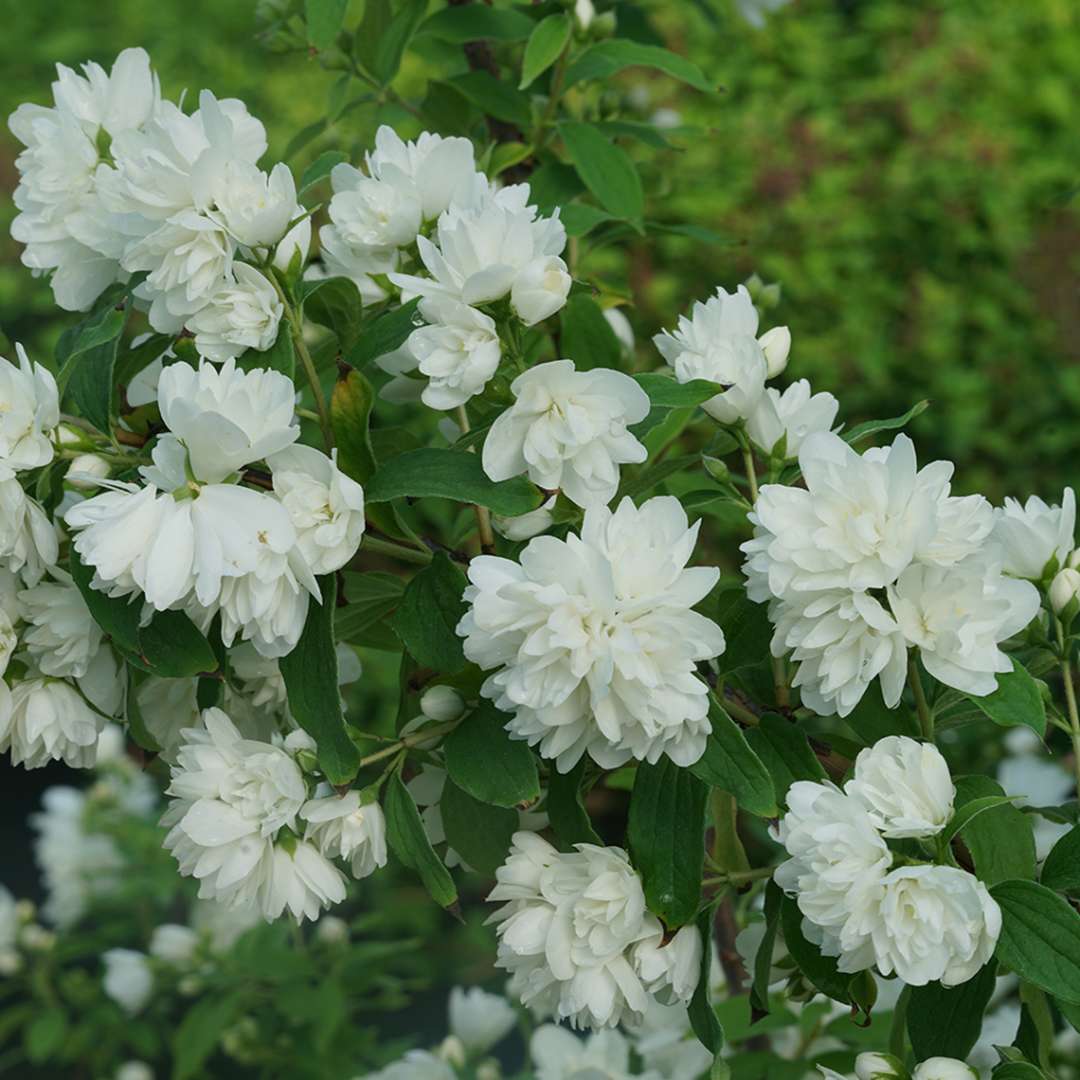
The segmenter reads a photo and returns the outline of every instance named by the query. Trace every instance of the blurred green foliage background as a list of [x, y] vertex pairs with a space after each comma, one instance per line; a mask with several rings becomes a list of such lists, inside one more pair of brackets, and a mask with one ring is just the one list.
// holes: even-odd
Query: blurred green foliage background
[[[724, 90], [716, 99], [635, 69], [612, 81], [611, 93], [668, 128], [672, 149], [642, 149], [653, 221], [701, 225], [720, 235], [717, 244], [675, 235], [589, 256], [590, 266], [629, 290], [641, 368], [657, 363], [647, 337], [719, 283], [730, 288], [753, 272], [783, 285], [783, 300], [772, 319], [792, 326], [794, 345], [789, 373], [837, 394], [846, 421], [899, 414], [921, 396], [934, 404], [914, 425], [923, 459], [947, 455], [958, 463], [958, 487], [999, 498], [1008, 493], [1059, 495], [1080, 445], [1080, 306], [1078, 302], [1080, 143], [1080, 7], [1071, 0], [795, 0], [753, 25], [731, 0], [665, 0], [638, 6], [616, 4], [621, 36], [662, 39], [697, 62]], [[257, 42], [254, 3], [202, 0], [65, 0], [62, 19], [48, 5], [22, 5], [7, 23], [0, 109], [6, 116], [23, 100], [46, 101], [54, 62], [74, 64], [91, 57], [107, 65], [125, 45], [146, 46], [170, 96], [208, 86], [221, 96], [240, 96], [267, 125], [276, 160], [297, 131], [326, 114], [336, 78], [304, 54], [267, 54]], [[46, 354], [69, 317], [56, 309], [44, 283], [30, 279], [9, 236], [16, 144], [6, 129], [0, 135], [0, 330]], [[329, 131], [290, 160], [298, 170], [326, 145], [359, 151], [370, 140], [375, 118], [369, 109], [345, 112]], [[411, 55], [399, 84], [405, 96], [423, 96], [423, 53]], [[409, 120], [392, 106], [378, 119]], [[352, 0], [349, 22], [359, 17], [363, 0]]]

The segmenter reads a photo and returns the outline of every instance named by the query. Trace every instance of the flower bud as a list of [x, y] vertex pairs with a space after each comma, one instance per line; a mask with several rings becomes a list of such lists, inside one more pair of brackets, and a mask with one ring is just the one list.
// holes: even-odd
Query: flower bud
[[1069, 555], [1066, 561], [1067, 566], [1074, 569], [1080, 569], [1080, 548], [1078, 548]]
[[957, 1059], [942, 1057], [932, 1057], [917, 1065], [912, 1075], [912, 1080], [978, 1080], [978, 1071]]
[[80, 489], [93, 489], [100, 486], [97, 481], [108, 477], [110, 468], [107, 462], [97, 454], [87, 453], [79, 455], [72, 460], [67, 473], [66, 479], [73, 486]]
[[513, 541], [524, 541], [546, 531], [553, 525], [553, 511], [558, 496], [551, 496], [542, 506], [526, 514], [510, 517], [494, 515], [492, 521], [494, 529], [506, 539]]
[[767, 378], [773, 378], [782, 373], [787, 366], [791, 343], [791, 333], [787, 326], [773, 327], [759, 338], [758, 342], [764, 352], [767, 365]]
[[476, 1080], [501, 1080], [502, 1074], [498, 1062], [494, 1060], [489, 1060], [482, 1063], [476, 1068], [475, 1073]]
[[897, 1077], [905, 1080], [908, 1076], [907, 1070], [899, 1060], [891, 1055], [876, 1053], [860, 1053], [855, 1062], [855, 1072], [858, 1080], [892, 1080]]
[[24, 926], [19, 935], [19, 941], [24, 948], [33, 951], [49, 951], [55, 944], [56, 938], [54, 934], [36, 922]]
[[330, 945], [336, 945], [346, 942], [349, 937], [349, 928], [345, 921], [335, 916], [327, 915], [318, 920], [315, 931], [317, 939], [322, 943]]
[[514, 310], [527, 326], [532, 326], [553, 314], [564, 306], [572, 283], [565, 262], [557, 256], [543, 256], [528, 262], [517, 275], [511, 290], [511, 304]]
[[1051, 583], [1049, 591], [1049, 595], [1052, 608], [1055, 614], [1060, 615], [1071, 602], [1080, 596], [1080, 570], [1067, 566], [1056, 574]]
[[22, 961], [18, 953], [12, 949], [0, 950], [0, 976], [9, 977], [14, 975], [21, 969]]
[[440, 1045], [437, 1051], [437, 1056], [443, 1061], [457, 1068], [463, 1068], [467, 1058], [465, 1047], [461, 1040], [453, 1035], [448, 1035]]
[[430, 687], [420, 698], [420, 711], [430, 720], [441, 722], [448, 722], [459, 718], [464, 710], [464, 703], [460, 695], [452, 687], [441, 685]]
[[151, 1067], [143, 1061], [131, 1060], [121, 1065], [115, 1075], [115, 1080], [154, 1080], [154, 1073]]

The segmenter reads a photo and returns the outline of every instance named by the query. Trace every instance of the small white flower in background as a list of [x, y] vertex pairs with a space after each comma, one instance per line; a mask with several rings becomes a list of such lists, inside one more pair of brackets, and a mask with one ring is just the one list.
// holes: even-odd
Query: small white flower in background
[[[503, 903], [489, 921], [497, 923], [498, 966], [510, 972], [522, 1003], [541, 1014], [567, 1020], [575, 1027], [613, 1027], [623, 1021], [639, 1023], [653, 993], [688, 1001], [697, 982], [681, 979], [681, 963], [662, 963], [663, 972], [656, 970], [656, 955], [664, 938], [663, 927], [646, 908], [641, 882], [622, 849], [581, 844], [571, 853], [560, 853], [535, 833], [517, 832], [506, 861], [496, 872], [497, 884], [487, 899]], [[682, 956], [694, 952], [693, 944], [680, 943], [676, 951]], [[695, 947], [700, 960], [701, 942], [699, 936]], [[689, 937], [697, 933], [696, 928], [687, 927]]]
[[0, 753], [10, 750], [12, 763], [30, 769], [43, 767], [51, 761], [62, 761], [74, 768], [90, 768], [96, 760], [98, 736], [106, 720], [92, 709], [72, 686], [58, 679], [46, 678], [30, 678], [19, 681], [11, 690], [0, 682]]
[[456, 1074], [452, 1067], [430, 1052], [421, 1050], [411, 1050], [401, 1060], [373, 1073], [364, 1074], [354, 1080], [456, 1080]]
[[153, 1069], [148, 1064], [133, 1059], [121, 1065], [112, 1080], [155, 1080]]
[[1057, 572], [1051, 583], [1049, 594], [1052, 608], [1055, 614], [1060, 615], [1073, 599], [1080, 597], [1080, 572], [1071, 566], [1067, 566]]
[[102, 631], [92, 617], [80, 591], [64, 571], [54, 567], [52, 574], [56, 581], [44, 581], [19, 593], [23, 616], [28, 626], [23, 632], [23, 645], [43, 674], [58, 677], [83, 677], [103, 642]]
[[15, 470], [35, 468], [48, 464], [52, 460], [54, 451], [49, 436], [59, 423], [59, 406], [57, 385], [52, 374], [40, 364], [32, 364], [21, 345], [15, 344], [19, 367], [0, 356], [0, 462]]
[[407, 349], [416, 367], [429, 379], [420, 396], [424, 403], [434, 409], [454, 409], [482, 391], [495, 372], [501, 357], [501, 348], [494, 320], [473, 308], [446, 297], [429, 297], [421, 302], [419, 310], [429, 324], [413, 331], [407, 342]]
[[626, 356], [633, 357], [636, 345], [632, 326], [629, 319], [621, 308], [617, 307], [604, 308], [603, 314]]
[[[1015, 805], [1022, 807], [1026, 805], [1047, 806], [1059, 805], [1069, 799], [1075, 791], [1076, 781], [1072, 771], [1059, 760], [1051, 756], [1038, 736], [1029, 727], [1010, 729], [1005, 745], [1010, 756], [1003, 757], [997, 767], [997, 780], [1006, 794], [1015, 798]], [[1054, 845], [1072, 827], [1062, 822], [1054, 822], [1034, 813], [1030, 817], [1033, 827], [1037, 862], [1044, 860]], [[1014, 733], [1025, 740], [1022, 745]], [[1030, 737], [1029, 743], [1023, 733]]]
[[164, 760], [172, 762], [181, 743], [183, 730], [197, 726], [200, 721], [200, 711], [197, 701], [197, 679], [174, 679], [149, 676], [135, 688], [134, 693], [138, 710], [148, 731], [161, 749]]
[[979, 696], [993, 693], [997, 686], [996, 674], [1012, 672], [1014, 663], [998, 646], [1025, 628], [1040, 611], [1040, 594], [1030, 582], [1002, 576], [997, 568], [978, 555], [951, 567], [912, 565], [888, 589], [890, 607], [907, 642], [918, 647], [926, 672], [946, 685]]
[[316, 938], [321, 942], [328, 945], [341, 945], [348, 941], [350, 937], [349, 924], [342, 919], [331, 915], [323, 915], [318, 920], [315, 927]]
[[259, 270], [245, 263], [236, 263], [233, 268], [233, 277], [222, 282], [205, 307], [187, 320], [188, 329], [195, 334], [195, 345], [200, 355], [218, 363], [238, 356], [247, 349], [264, 352], [272, 347], [277, 339], [283, 311], [282, 302], [272, 284]]
[[199, 939], [198, 933], [190, 927], [177, 924], [162, 924], [155, 928], [152, 934], [148, 948], [149, 954], [174, 966], [185, 966], [192, 958], [198, 945]]
[[572, 283], [566, 264], [559, 256], [547, 255], [536, 259], [524, 266], [515, 278], [511, 291], [511, 306], [527, 327], [535, 325], [561, 309], [565, 305]]
[[494, 530], [507, 539], [513, 541], [528, 540], [550, 529], [554, 521], [553, 510], [557, 500], [557, 495], [552, 495], [537, 509], [528, 513], [511, 517], [492, 515], [492, 522]]
[[119, 1005], [131, 1016], [137, 1015], [145, 1007], [151, 996], [153, 988], [153, 977], [146, 955], [138, 951], [122, 948], [106, 950], [102, 957], [105, 967], [103, 986], [105, 994]]
[[790, 339], [777, 329], [758, 339], [758, 314], [745, 287], [740, 285], [733, 295], [718, 287], [715, 297], [693, 304], [690, 319], [680, 315], [677, 329], [673, 333], [662, 332], [652, 339], [680, 383], [702, 378], [728, 388], [705, 402], [702, 408], [721, 423], [730, 424], [748, 417], [761, 396], [770, 368], [766, 347], [773, 353], [776, 371], [783, 370], [779, 358], [781, 351], [785, 362]]
[[445, 723], [456, 719], [461, 716], [464, 711], [464, 703], [460, 694], [450, 686], [438, 685], [430, 688], [424, 692], [420, 699], [419, 705], [422, 713], [425, 717], [433, 721]]
[[387, 863], [386, 824], [381, 806], [375, 801], [363, 803], [360, 791], [354, 789], [339, 797], [328, 785], [321, 785], [315, 796], [301, 807], [300, 815], [306, 823], [305, 839], [312, 842], [326, 858], [341, 858], [349, 862], [353, 877], [359, 881]]
[[934, 745], [903, 736], [888, 736], [859, 752], [855, 762], [854, 776], [845, 786], [845, 792], [867, 811], [874, 825], [884, 836], [894, 838], [921, 838], [937, 835], [952, 817], [956, 791], [945, 759]]
[[510, 386], [516, 402], [495, 420], [484, 443], [482, 454], [483, 469], [492, 480], [501, 481], [526, 472], [530, 480], [546, 490], [561, 489], [571, 501], [585, 508], [608, 503], [618, 490], [620, 464], [639, 463], [648, 457], [644, 445], [626, 429], [645, 418], [650, 408], [649, 397], [630, 376], [606, 368], [577, 372], [571, 359], [542, 363], [518, 376]]
[[953, 866], [902, 866], [887, 874], [878, 923], [874, 930], [874, 949], [878, 968], [885, 976], [894, 972], [906, 984], [919, 986], [938, 980], [946, 987], [958, 985], [972, 978], [993, 954], [1001, 928], [1001, 911], [982, 882], [969, 873]]
[[855, 1073], [858, 1080], [907, 1080], [907, 1071], [901, 1062], [891, 1055], [876, 1053], [862, 1053], [857, 1056], [855, 1063]]
[[363, 487], [338, 468], [336, 449], [329, 458], [324, 453], [307, 446], [296, 444], [270, 456], [268, 461], [273, 477], [274, 491], [287, 511], [297, 534], [296, 545], [314, 574], [328, 574], [341, 568], [356, 554], [365, 528]]
[[284, 449], [296, 440], [300, 432], [294, 421], [295, 389], [291, 380], [277, 371], [258, 369], [247, 372], [237, 369], [230, 359], [219, 369], [203, 361], [197, 370], [186, 363], [174, 363], [163, 370], [158, 387], [158, 401], [163, 421], [187, 449], [195, 479], [215, 484], [248, 464]]
[[626, 1031], [645, 1067], [645, 1076], [654, 1075], [665, 1080], [699, 1080], [708, 1069], [713, 1058], [693, 1033], [686, 1005], [680, 1004], [664, 1005], [654, 1000], [649, 1004], [641, 1024], [630, 1028]]
[[1049, 505], [1037, 496], [1031, 496], [1023, 505], [1017, 499], [1007, 498], [1003, 507], [995, 509], [994, 538], [1003, 549], [1003, 567], [1006, 572], [1016, 576], [1033, 580], [1041, 579], [1050, 560], [1055, 558], [1058, 567], [1064, 566], [1075, 545], [1076, 504], [1074, 490], [1070, 487], [1064, 489], [1061, 505]]
[[659, 1080], [659, 1074], [652, 1071], [638, 1074], [631, 1071], [631, 1046], [622, 1032], [611, 1030], [598, 1031], [583, 1040], [564, 1028], [551, 1024], [538, 1027], [530, 1039], [529, 1050], [537, 1080], [574, 1080], [598, 1078], [605, 1080], [630, 1080], [635, 1076], [649, 1080]]
[[708, 733], [708, 686], [696, 676], [696, 663], [719, 655], [724, 650], [724, 635], [715, 623], [692, 609], [714, 588], [720, 571], [707, 567], [688, 568], [700, 522], [689, 528], [685, 511], [675, 498], [661, 495], [637, 507], [626, 497], [614, 513], [604, 506], [587, 509], [580, 537], [537, 537], [522, 551], [519, 562], [485, 555], [471, 560], [465, 599], [470, 606], [458, 627], [467, 657], [485, 670], [496, 669], [481, 691], [512, 717], [506, 725], [513, 738], [525, 739], [566, 773], [587, 752], [603, 768], [615, 768], [634, 758], [656, 762], [663, 753], [685, 767], [703, 754]]
[[918, 1064], [912, 1072], [912, 1080], [978, 1080], [979, 1073], [976, 1069], [957, 1059], [942, 1057], [932, 1057]]
[[32, 586], [40, 580], [47, 568], [55, 565], [59, 557], [59, 543], [56, 529], [39, 504], [26, 494], [13, 471], [0, 462], [0, 568], [20, 574], [26, 584]]
[[450, 991], [448, 1007], [450, 1033], [460, 1040], [468, 1053], [476, 1056], [486, 1053], [513, 1029], [517, 1020], [516, 1012], [503, 996], [488, 993], [478, 987], [469, 988], [455, 987]]
[[824, 954], [837, 957], [839, 970], [852, 973], [873, 966], [875, 953], [872, 935], [879, 921], [878, 908], [882, 897], [884, 877], [891, 863], [891, 854], [867, 812], [860, 804], [831, 785], [797, 781], [788, 791], [789, 810], [779, 822], [778, 837], [791, 857], [777, 869], [773, 877], [780, 888], [795, 897], [803, 917], [803, 929], [808, 938], [820, 946]]
[[840, 405], [832, 394], [825, 392], [811, 394], [810, 382], [803, 379], [793, 383], [782, 393], [771, 387], [766, 388], [747, 418], [747, 431], [754, 443], [767, 453], [772, 451], [781, 438], [785, 436], [785, 457], [789, 459], [797, 456], [804, 441], [811, 433], [831, 431]]
[[19, 931], [22, 921], [17, 903], [14, 897], [6, 887], [0, 885], [0, 977], [14, 974], [22, 964], [17, 948]]

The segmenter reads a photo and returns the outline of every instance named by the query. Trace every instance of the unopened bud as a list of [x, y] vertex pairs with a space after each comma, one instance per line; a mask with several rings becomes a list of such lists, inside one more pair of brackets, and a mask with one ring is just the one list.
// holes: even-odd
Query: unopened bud
[[702, 455], [702, 461], [707, 471], [715, 480], [726, 483], [730, 480], [730, 471], [726, 463], [720, 459], [706, 455]]
[[489, 1060], [480, 1064], [475, 1071], [475, 1076], [476, 1080], [501, 1080], [502, 1074], [498, 1063], [493, 1060]]
[[108, 463], [98, 455], [89, 453], [79, 455], [72, 460], [66, 476], [67, 481], [75, 487], [81, 489], [93, 489], [101, 485], [97, 482], [109, 476], [110, 468]]
[[1060, 615], [1071, 602], [1080, 596], [1080, 571], [1071, 567], [1065, 567], [1055, 575], [1050, 585], [1049, 594], [1051, 605], [1054, 613]]
[[858, 1080], [892, 1080], [896, 1078], [907, 1080], [908, 1074], [906, 1069], [900, 1061], [891, 1055], [876, 1053], [863, 1053], [858, 1055], [855, 1064], [855, 1072]]
[[349, 937], [349, 928], [345, 921], [335, 916], [327, 915], [319, 919], [315, 931], [317, 939], [324, 944], [336, 945], [347, 941]]
[[978, 1074], [977, 1070], [961, 1061], [956, 1059], [943, 1057], [936, 1057], [928, 1059], [917, 1065], [912, 1075], [912, 1080], [978, 1080]]
[[464, 703], [461, 697], [453, 688], [443, 685], [438, 685], [430, 688], [422, 695], [419, 703], [421, 711], [428, 719], [439, 722], [448, 722], [459, 718], [464, 710]]
[[463, 1068], [467, 1059], [467, 1053], [464, 1045], [458, 1037], [453, 1035], [448, 1035], [439, 1046], [437, 1056], [446, 1063], [457, 1068]]

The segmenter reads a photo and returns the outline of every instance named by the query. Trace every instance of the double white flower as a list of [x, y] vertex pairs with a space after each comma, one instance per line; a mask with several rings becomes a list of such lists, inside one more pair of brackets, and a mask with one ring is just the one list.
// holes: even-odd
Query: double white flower
[[21, 345], [16, 344], [19, 367], [0, 357], [0, 463], [15, 471], [36, 468], [47, 464], [53, 459], [53, 447], [50, 436], [59, 423], [59, 406], [57, 385], [51, 373], [40, 364], [32, 364]]
[[487, 899], [503, 903], [489, 920], [497, 924], [498, 946], [497, 965], [512, 973], [512, 987], [525, 1005], [577, 1027], [596, 1028], [613, 1027], [623, 1021], [640, 1021], [652, 995], [667, 994], [687, 1002], [696, 986], [702, 950], [701, 938], [695, 926], [684, 927], [665, 945], [661, 922], [647, 910], [641, 883], [622, 849], [580, 844], [572, 854], [561, 853], [534, 833], [516, 833], [508, 858], [496, 873], [497, 883]]
[[892, 865], [893, 857], [883, 838], [926, 838], [938, 835], [952, 816], [955, 791], [947, 766], [936, 748], [905, 737], [888, 737], [860, 753], [844, 792], [832, 785], [799, 781], [791, 787], [788, 797], [789, 810], [779, 824], [778, 837], [791, 857], [774, 873], [777, 884], [795, 899], [804, 918], [803, 931], [827, 955], [837, 957], [840, 971], [855, 972], [876, 966], [883, 975], [895, 974], [906, 983], [920, 986], [935, 980], [952, 987], [970, 979], [992, 956], [1001, 928], [1001, 912], [982, 882], [961, 868], [934, 865]]
[[708, 686], [696, 675], [696, 664], [724, 651], [724, 635], [715, 623], [692, 609], [711, 591], [719, 576], [717, 568], [687, 568], [700, 525], [689, 526], [684, 508], [673, 497], [655, 497], [636, 508], [628, 497], [615, 512], [596, 506], [587, 509], [581, 533], [562, 540], [542, 535], [530, 541], [517, 562], [485, 555], [471, 560], [465, 600], [471, 605], [458, 627], [467, 657], [484, 669], [498, 669], [486, 680], [481, 692], [510, 715], [507, 726], [513, 738], [525, 739], [566, 773], [586, 752], [603, 768], [614, 768], [634, 758], [654, 762], [663, 754], [685, 767], [703, 754], [708, 733]]

